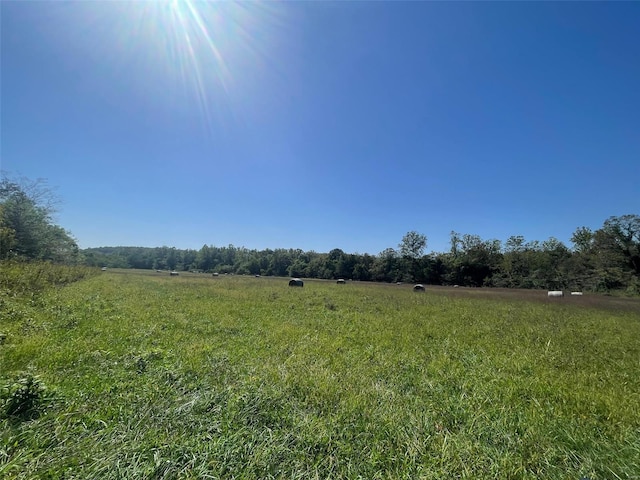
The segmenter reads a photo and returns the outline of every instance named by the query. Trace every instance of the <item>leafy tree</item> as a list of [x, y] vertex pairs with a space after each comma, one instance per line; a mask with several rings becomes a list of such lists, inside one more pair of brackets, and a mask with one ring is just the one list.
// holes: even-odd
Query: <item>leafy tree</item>
[[429, 256], [423, 258], [422, 277], [423, 275], [424, 282], [434, 285], [442, 285], [445, 281], [447, 273], [447, 263], [446, 259], [452, 255], [448, 253], [443, 253], [437, 254], [430, 258]]
[[397, 251], [392, 248], [387, 248], [379, 253], [374, 262], [372, 268], [372, 276], [373, 280], [390, 282], [393, 281], [399, 281], [402, 277], [400, 269], [400, 264], [399, 262], [400, 258]]
[[204, 244], [198, 252], [196, 256], [196, 265], [198, 269], [204, 271], [209, 272], [213, 267], [213, 256], [211, 248], [210, 249], [208, 245]]
[[415, 231], [410, 231], [404, 235], [400, 244], [398, 245], [401, 256], [415, 259], [422, 257], [427, 245], [427, 238], [426, 236]]
[[59, 226], [53, 223], [53, 216], [57, 202], [57, 198], [44, 180], [30, 181], [24, 178], [17, 182], [5, 177], [0, 180], [0, 240], [2, 244], [0, 248], [0, 255], [4, 258], [15, 256], [30, 259], [52, 260], [64, 262], [76, 261], [79, 257], [76, 243], [69, 233]]
[[269, 271], [271, 275], [280, 276], [286, 276], [288, 272], [287, 271], [292, 262], [290, 254], [287, 250], [283, 249], [275, 249], [271, 257], [269, 265]]
[[419, 259], [423, 256], [427, 243], [427, 238], [426, 236], [415, 231], [410, 231], [404, 235], [400, 244], [398, 245], [401, 257], [401, 269], [404, 273], [402, 276], [402, 280], [409, 281], [415, 281], [419, 275]]
[[[11, 252], [13, 252], [17, 245], [17, 240], [15, 236], [15, 230], [8, 226], [4, 225], [4, 222], [0, 220], [0, 258], [6, 258], [11, 255]], [[3, 219], [4, 213], [4, 205], [0, 203], [0, 219]]]
[[574, 251], [581, 253], [589, 253], [589, 252], [593, 246], [594, 234], [590, 228], [586, 227], [580, 227], [572, 234], [571, 241], [574, 245]]
[[307, 266], [301, 259], [297, 259], [289, 266], [288, 271], [289, 276], [294, 277], [307, 277]]
[[640, 215], [624, 215], [619, 217], [615, 216], [611, 217], [605, 221], [602, 230], [603, 233], [611, 239], [610, 245], [612, 250], [618, 250], [626, 260], [627, 266], [631, 268], [634, 274], [640, 275]]
[[564, 244], [554, 237], [551, 237], [542, 243], [538, 256], [538, 268], [535, 273], [535, 277], [538, 281], [540, 286], [550, 289], [560, 289], [567, 288], [570, 282], [570, 270], [571, 264], [570, 262], [571, 252]]
[[523, 252], [526, 248], [525, 244], [525, 240], [523, 236], [517, 235], [519, 236], [510, 236], [505, 243], [505, 252], [509, 253], [514, 252]]
[[196, 261], [197, 256], [198, 252], [194, 249], [187, 249], [182, 251], [182, 265], [184, 270], [198, 269]]
[[604, 291], [627, 288], [631, 292], [640, 293], [640, 246], [640, 216], [636, 215], [612, 216], [604, 222], [603, 227], [595, 231], [585, 227], [578, 228], [571, 237], [575, 252], [570, 262], [572, 275], [575, 284], [594, 290], [600, 290]]
[[313, 278], [321, 278], [324, 271], [325, 265], [325, 259], [326, 255], [318, 254], [314, 254], [310, 260], [307, 266], [307, 276]]
[[366, 254], [361, 255], [356, 255], [355, 263], [354, 264], [351, 277], [356, 280], [360, 280], [365, 281], [371, 280], [372, 272], [372, 268], [376, 257]]
[[451, 253], [443, 258], [448, 267], [448, 272], [444, 277], [448, 283], [474, 286], [493, 285], [493, 276], [498, 270], [502, 258], [500, 242], [496, 240], [483, 241], [479, 235], [461, 234], [451, 231]]

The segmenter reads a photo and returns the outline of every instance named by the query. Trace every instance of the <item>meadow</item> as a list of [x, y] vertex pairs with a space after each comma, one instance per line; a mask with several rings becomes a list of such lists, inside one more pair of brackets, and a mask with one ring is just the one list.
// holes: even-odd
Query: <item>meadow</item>
[[48, 478], [159, 479], [315, 479], [639, 479], [640, 467], [640, 300], [589, 296], [548, 300], [544, 291], [427, 288], [425, 293], [413, 293], [410, 285], [387, 285], [353, 282], [306, 281], [303, 288], [288, 288], [287, 279], [187, 274], [171, 278], [167, 272], [108, 270], [39, 289], [3, 287], [0, 293], [0, 477], [14, 479]]

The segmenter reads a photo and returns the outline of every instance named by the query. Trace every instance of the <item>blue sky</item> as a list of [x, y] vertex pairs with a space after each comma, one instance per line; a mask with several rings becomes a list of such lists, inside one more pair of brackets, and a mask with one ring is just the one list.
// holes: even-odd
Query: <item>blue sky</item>
[[1, 168], [13, 175], [47, 179], [63, 200], [57, 221], [78, 239], [80, 246], [170, 246], [199, 249], [203, 244], [255, 248], [296, 248], [326, 252], [334, 248], [372, 254], [397, 245], [405, 233], [414, 229], [428, 237], [427, 251], [448, 251], [451, 230], [504, 241], [513, 234], [541, 241], [553, 236], [566, 243], [577, 226], [600, 227], [609, 216], [640, 213], [640, 2], [468, 2], [288, 2], [284, 3], [118, 2], [2, 2]]

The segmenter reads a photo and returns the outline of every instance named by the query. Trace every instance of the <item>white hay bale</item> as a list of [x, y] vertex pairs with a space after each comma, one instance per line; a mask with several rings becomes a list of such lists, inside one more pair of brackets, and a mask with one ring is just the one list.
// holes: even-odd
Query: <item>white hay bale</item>
[[548, 291], [548, 297], [563, 297], [564, 295], [563, 291]]
[[424, 292], [425, 290], [425, 289], [424, 285], [420, 284], [416, 284], [415, 286], [414, 284], [413, 291], [416, 292]]
[[574, 296], [582, 296], [583, 294], [584, 293], [579, 291], [578, 291], [571, 292], [571, 295]]
[[347, 282], [343, 279], [338, 279], [336, 283], [339, 284], [344, 284]]
[[170, 274], [170, 276], [177, 276], [180, 274], [176, 271], [171, 271]]

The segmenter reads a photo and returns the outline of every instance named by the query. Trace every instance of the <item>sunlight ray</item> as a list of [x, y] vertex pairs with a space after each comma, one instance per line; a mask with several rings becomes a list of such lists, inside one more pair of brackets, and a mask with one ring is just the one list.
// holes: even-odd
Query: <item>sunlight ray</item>
[[[180, 112], [190, 118], [190, 110], [197, 112], [207, 131], [217, 128], [227, 129], [226, 123], [234, 123], [251, 114], [246, 111], [250, 96], [263, 94], [260, 85], [252, 81], [260, 75], [270, 74], [273, 66], [277, 64], [276, 53], [272, 48], [282, 29], [282, 11], [260, 3], [216, 2], [197, 2], [193, 0], [158, 0], [160, 1], [85, 3], [73, 12], [73, 18], [63, 18], [71, 27], [62, 33], [69, 39], [71, 48], [82, 50], [94, 65], [112, 80], [112, 88], [135, 93], [139, 100], [150, 106]], [[62, 18], [53, 24], [61, 24]]]

